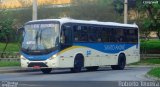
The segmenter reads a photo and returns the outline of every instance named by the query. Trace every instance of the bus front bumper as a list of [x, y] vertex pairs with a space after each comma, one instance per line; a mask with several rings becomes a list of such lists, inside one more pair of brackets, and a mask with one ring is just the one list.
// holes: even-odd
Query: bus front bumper
[[58, 61], [56, 59], [58, 58], [50, 58], [46, 60], [42, 61], [31, 61], [22, 56], [21, 55], [20, 61], [21, 59], [21, 67], [24, 68], [56, 68], [58, 63]]

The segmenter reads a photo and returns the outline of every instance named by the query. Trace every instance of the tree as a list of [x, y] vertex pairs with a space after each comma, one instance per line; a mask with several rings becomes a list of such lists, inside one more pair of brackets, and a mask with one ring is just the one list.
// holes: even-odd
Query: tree
[[149, 0], [147, 4], [145, 1], [137, 0], [137, 9], [140, 13], [141, 12], [142, 15], [147, 14], [141, 18], [144, 19], [142, 21], [143, 25], [146, 30], [147, 31], [152, 30], [157, 31], [157, 35], [159, 38], [160, 40], [160, 3], [155, 3], [158, 1], [156, 0], [151, 0], [149, 3]]
[[[113, 0], [113, 3], [115, 11], [122, 15], [124, 11], [124, 0]], [[136, 7], [136, 0], [128, 0], [128, 4], [127, 2], [128, 6], [128, 8], [129, 10]]]
[[124, 2], [121, 0], [114, 0], [114, 7], [115, 11], [122, 15], [124, 10]]
[[119, 22], [123, 22], [123, 19], [121, 15], [117, 14], [114, 10], [113, 1], [111, 0], [75, 0], [72, 2], [74, 2], [72, 6], [69, 9], [69, 17], [77, 19], [87, 20], [91, 20], [106, 21]]
[[[7, 47], [11, 37], [12, 37], [13, 33], [12, 25], [13, 21], [12, 19], [8, 18], [7, 18], [3, 20], [1, 18], [0, 23], [0, 42], [6, 43], [6, 44], [1, 55], [1, 57], [3, 57], [3, 53], [4, 53]], [[0, 14], [4, 14], [4, 15], [8, 13], [5, 12]], [[1, 17], [2, 17], [2, 16], [1, 15]]]

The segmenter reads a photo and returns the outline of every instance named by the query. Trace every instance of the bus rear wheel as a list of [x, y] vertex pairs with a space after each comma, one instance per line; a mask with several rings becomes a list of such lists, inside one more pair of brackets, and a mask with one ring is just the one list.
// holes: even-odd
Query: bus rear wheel
[[126, 58], [124, 54], [120, 54], [118, 60], [118, 65], [113, 65], [110, 67], [114, 70], [123, 70], [125, 68], [126, 62]]
[[82, 68], [84, 65], [84, 59], [82, 55], [77, 55], [75, 58], [74, 62], [74, 66], [75, 67], [71, 68], [71, 72], [76, 73], [80, 72]]
[[95, 71], [100, 67], [98, 66], [94, 66], [90, 67], [86, 67], [87, 71]]
[[52, 68], [43, 68], [40, 70], [44, 73], [42, 74], [49, 74], [52, 70]]

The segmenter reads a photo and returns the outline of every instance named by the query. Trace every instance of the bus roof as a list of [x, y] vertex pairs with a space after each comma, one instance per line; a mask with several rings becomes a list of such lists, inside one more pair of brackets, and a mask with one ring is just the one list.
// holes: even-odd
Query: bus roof
[[30, 21], [26, 23], [30, 23], [39, 22], [52, 21], [57, 21], [61, 23], [59, 24], [70, 23], [76, 23], [89, 24], [102, 25], [115, 26], [128, 27], [133, 27], [137, 28], [139, 27], [135, 24], [127, 24], [112, 22], [103, 22], [92, 20], [79, 20], [67, 18], [63, 18], [59, 19], [45, 19]]

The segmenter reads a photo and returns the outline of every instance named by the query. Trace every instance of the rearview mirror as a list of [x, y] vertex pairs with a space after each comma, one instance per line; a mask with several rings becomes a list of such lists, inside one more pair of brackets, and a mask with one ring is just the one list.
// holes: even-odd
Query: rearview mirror
[[18, 29], [18, 33], [22, 33], [24, 31], [24, 27], [22, 27]]

